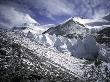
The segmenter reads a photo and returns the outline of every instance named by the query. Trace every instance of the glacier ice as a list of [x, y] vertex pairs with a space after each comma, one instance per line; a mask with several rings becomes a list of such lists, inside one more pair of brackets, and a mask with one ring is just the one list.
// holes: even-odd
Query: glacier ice
[[88, 55], [88, 58], [90, 55], [90, 58], [96, 58], [98, 55], [98, 46], [96, 45], [96, 41], [93, 36], [90, 35], [86, 37], [83, 41], [86, 51]]
[[[38, 35], [34, 35], [36, 39], [35, 40], [36, 42], [40, 42], [39, 43], [48, 45], [48, 47], [49, 47], [53, 48], [52, 47], [59, 51], [63, 53], [67, 52], [72, 54], [74, 56], [78, 58], [93, 59], [95, 59], [98, 55], [98, 48], [96, 44], [96, 41], [92, 35], [90, 35], [86, 36], [83, 40], [79, 39], [74, 39], [76, 38], [69, 39], [65, 37], [61, 36], [56, 37], [56, 35], [50, 35], [46, 33], [47, 34]], [[32, 35], [31, 32], [30, 34]]]

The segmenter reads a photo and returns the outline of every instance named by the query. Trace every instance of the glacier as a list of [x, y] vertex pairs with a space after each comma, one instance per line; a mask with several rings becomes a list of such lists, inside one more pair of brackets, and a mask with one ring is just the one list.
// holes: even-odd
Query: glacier
[[[9, 78], [11, 78], [10, 74], [12, 73], [15, 75], [23, 75], [24, 79], [20, 77], [15, 79], [22, 79], [26, 81], [25, 79], [29, 77], [35, 79], [33, 80], [38, 81], [37, 78], [42, 78], [39, 81], [42, 81], [46, 79], [50, 82], [51, 80], [65, 82], [77, 82], [94, 81], [98, 81], [103, 82], [107, 80], [108, 80], [110, 72], [109, 63], [97, 61], [88, 61], [84, 59], [80, 59], [70, 55], [66, 53], [62, 53], [50, 47], [39, 42], [32, 41], [31, 39], [24, 35], [20, 32], [11, 32], [5, 31], [7, 32], [0, 31], [0, 38], [1, 44], [0, 42], [1, 47], [0, 50], [0, 54], [2, 61], [0, 61], [2, 63], [2, 67], [0, 67], [1, 70], [5, 70], [6, 71], [1, 71], [1, 73], [3, 77], [0, 77], [1, 78], [6, 80], [7, 76]], [[84, 44], [83, 42], [87, 40], [89, 38], [91, 38], [90, 42], [92, 39], [94, 45], [94, 39], [90, 36], [86, 38], [84, 39], [86, 40], [77, 39], [79, 40], [73, 39], [71, 40], [76, 42], [73, 43], [72, 44], [70, 39], [66, 39], [68, 40], [63, 42], [67, 43], [66, 42], [69, 44], [67, 45], [74, 45], [78, 47], [79, 48], [76, 48], [77, 53], [82, 53], [77, 51], [80, 50], [85, 53], [87, 53], [88, 52], [84, 50]], [[62, 45], [64, 45], [61, 40], [65, 40], [65, 37], [59, 36], [61, 37], [57, 37], [58, 38], [58, 42], [61, 42], [59, 46], [61, 46], [61, 48], [63, 51], [65, 47], [67, 50], [67, 46], [62, 47]], [[42, 35], [42, 37], [47, 36], [52, 36], [47, 34], [46, 35]], [[77, 45], [80, 43], [82, 45]], [[93, 45], [91, 45], [95, 47], [97, 46]], [[5, 73], [7, 74], [5, 77]], [[89, 45], [86, 46], [89, 47]], [[55, 35], [53, 36], [56, 37]], [[91, 52], [90, 50], [89, 53]], [[39, 36], [41, 36], [40, 34]], [[53, 41], [55, 41], [54, 39]], [[4, 52], [4, 56], [3, 54]], [[35, 78], [33, 77], [37, 77]], [[91, 47], [90, 48], [91, 50]], [[19, 70], [16, 70], [17, 69]]]

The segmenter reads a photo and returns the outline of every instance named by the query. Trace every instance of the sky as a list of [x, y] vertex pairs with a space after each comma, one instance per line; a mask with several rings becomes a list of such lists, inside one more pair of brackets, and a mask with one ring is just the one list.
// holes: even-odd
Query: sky
[[90, 18], [100, 18], [109, 13], [110, 13], [110, 0], [0, 0], [0, 26], [8, 27], [12, 27], [12, 26], [21, 24], [26, 23], [32, 23], [49, 24], [58, 24], [71, 17], [75, 17]]

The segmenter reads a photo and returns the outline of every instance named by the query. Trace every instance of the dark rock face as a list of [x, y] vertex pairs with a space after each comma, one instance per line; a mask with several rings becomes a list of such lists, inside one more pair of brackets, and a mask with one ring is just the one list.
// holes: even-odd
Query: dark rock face
[[96, 38], [97, 42], [102, 44], [103, 43], [104, 43], [108, 46], [110, 46], [110, 27], [108, 27], [103, 29], [96, 34], [98, 34]]
[[87, 25], [92, 26], [99, 26], [106, 25], [110, 25], [110, 24], [109, 20], [108, 22], [95, 22], [87, 23]]
[[[33, 74], [33, 71], [31, 71], [28, 69], [28, 65], [24, 64], [22, 59], [25, 58], [29, 58], [25, 56], [27, 55], [25, 54], [31, 54], [29, 50], [21, 46], [20, 44], [14, 43], [10, 40], [7, 38], [3, 38], [1, 35], [3, 34], [0, 34], [0, 80], [2, 80], [4, 82], [9, 82], [7, 81], [15, 82], [19, 82], [24, 79], [27, 79], [31, 76], [29, 75], [34, 75]], [[29, 72], [32, 72], [32, 73], [29, 74]], [[32, 79], [34, 78], [33, 76]], [[37, 75], [36, 76], [37, 78]]]
[[108, 28], [105, 28], [102, 30], [98, 32], [98, 34], [102, 34], [108, 37], [110, 37], [110, 27], [106, 27]]

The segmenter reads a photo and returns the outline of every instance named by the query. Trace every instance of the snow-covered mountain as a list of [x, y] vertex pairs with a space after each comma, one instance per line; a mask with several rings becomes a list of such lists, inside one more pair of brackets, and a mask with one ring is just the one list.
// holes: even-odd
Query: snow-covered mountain
[[104, 28], [108, 27], [109, 25], [110, 27], [110, 21], [109, 21], [104, 18], [110, 15], [108, 15], [102, 18], [94, 19], [85, 19], [78, 17], [72, 17], [68, 19], [62, 23], [56, 26], [53, 26], [49, 28], [49, 29], [44, 32], [43, 33], [43, 34], [47, 33], [51, 35], [55, 34], [56, 35], [58, 36], [59, 35], [71, 38], [75, 37], [76, 38], [81, 38], [81, 39], [85, 37], [86, 34], [91, 34], [88, 32], [95, 33], [96, 33]]
[[86, 35], [86, 34], [88, 31], [87, 27], [86, 29], [85, 26], [77, 21], [74, 20], [74, 18], [69, 18], [69, 19], [55, 27], [49, 28], [48, 30], [43, 33], [43, 34], [48, 33], [52, 35], [54, 34], [58, 36], [59, 35], [60, 35], [71, 38], [76, 37], [80, 37], [81, 38]]
[[50, 28], [42, 34], [49, 33], [51, 35], [56, 34], [54, 35], [58, 35], [56, 36], [60, 35], [71, 38], [76, 37], [77, 38], [81, 38], [82, 40], [83, 36], [84, 38], [86, 34], [91, 34], [88, 32], [95, 33], [96, 33], [102, 29], [107, 27], [110, 26], [110, 21], [107, 20], [103, 18], [95, 19], [85, 19], [78, 17], [72, 17], [68, 19], [67, 20], [57, 26]]
[[33, 34], [41, 34], [48, 29], [53, 26], [55, 25], [52, 24], [42, 25], [35, 23], [23, 23], [25, 24], [14, 26], [12, 29], [12, 31], [20, 31], [26, 34], [29, 32], [31, 32]]

